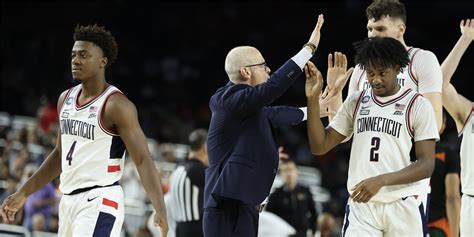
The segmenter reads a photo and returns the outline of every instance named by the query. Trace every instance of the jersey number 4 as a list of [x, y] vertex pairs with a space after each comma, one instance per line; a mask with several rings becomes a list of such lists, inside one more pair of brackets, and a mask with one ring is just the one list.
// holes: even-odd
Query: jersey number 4
[[67, 154], [66, 159], [68, 162], [68, 163], [70, 167], [73, 157], [73, 155], [76, 143], [78, 142], [76, 141], [74, 141], [71, 146]]
[[380, 138], [378, 137], [373, 137], [371, 141], [372, 149], [371, 147], [370, 154], [370, 161], [373, 162], [378, 162], [379, 160], [379, 156], [378, 151], [380, 147]]

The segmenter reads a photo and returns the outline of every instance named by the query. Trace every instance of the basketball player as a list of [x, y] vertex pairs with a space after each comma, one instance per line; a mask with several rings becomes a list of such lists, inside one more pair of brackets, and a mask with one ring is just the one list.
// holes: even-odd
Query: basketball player
[[[404, 40], [404, 34], [406, 30], [406, 22], [407, 20], [405, 6], [397, 0], [374, 0], [372, 4], [367, 7], [366, 12], [368, 22], [367, 27], [368, 37], [390, 37], [396, 39], [405, 47], [409, 54], [409, 62], [397, 76], [397, 81], [402, 87], [409, 88], [421, 94], [430, 101], [435, 112], [438, 130], [440, 130], [442, 125], [442, 75], [439, 63], [436, 57], [432, 52], [418, 48], [407, 46]], [[350, 78], [349, 84], [348, 95], [355, 91], [361, 91], [370, 87], [367, 76], [367, 71], [357, 64]]]
[[463, 54], [474, 39], [474, 19], [469, 19], [465, 21], [463, 20], [460, 25], [462, 35], [450, 53], [442, 64], [443, 80], [443, 105], [454, 120], [459, 134], [462, 138], [460, 151], [461, 167], [461, 186], [463, 195], [461, 202], [460, 225], [460, 236], [471, 236], [474, 231], [474, 225], [471, 223], [474, 218], [474, 162], [473, 158], [474, 136], [474, 103], [458, 93], [450, 82]]
[[[353, 135], [347, 186], [350, 196], [346, 209], [345, 219], [342, 232], [344, 236], [424, 236], [423, 219], [424, 219], [421, 202], [415, 197], [427, 191], [428, 186], [424, 185], [420, 180], [430, 177], [434, 167], [435, 140], [439, 138], [433, 109], [429, 102], [418, 93], [408, 88], [401, 87], [397, 82], [397, 76], [409, 62], [408, 53], [401, 42], [389, 37], [375, 37], [356, 43], [356, 61], [367, 73], [371, 88], [354, 93], [347, 98], [328, 127], [324, 128], [318, 114], [320, 107], [317, 102], [322, 86], [322, 75], [312, 63], [305, 70], [307, 79], [306, 90], [308, 101], [308, 134], [312, 153], [319, 155], [325, 154], [346, 138]], [[412, 144], [412, 137], [415, 141], [417, 161], [412, 163], [409, 155]]]
[[[406, 30], [406, 10], [403, 4], [396, 0], [374, 0], [372, 4], [367, 7], [366, 12], [368, 22], [367, 27], [368, 37], [390, 37], [399, 41], [409, 53], [409, 62], [397, 76], [397, 81], [402, 87], [409, 88], [421, 94], [430, 101], [433, 108], [437, 124], [438, 132], [441, 128], [442, 124], [442, 75], [439, 63], [435, 55], [429, 51], [413, 47], [407, 46], [404, 40], [404, 34]], [[360, 65], [356, 65], [350, 79], [349, 84], [348, 95], [350, 95], [355, 91], [361, 91], [370, 87], [366, 71]], [[328, 103], [328, 111], [337, 111], [341, 105], [342, 99], [333, 99], [333, 102]], [[422, 200], [425, 213], [428, 212], [429, 196], [430, 188], [427, 192], [419, 197]], [[328, 80], [328, 87], [337, 89], [339, 90], [330, 94], [342, 95], [342, 87], [333, 86]], [[429, 187], [429, 177], [423, 181]], [[412, 160], [416, 156], [412, 153]]]
[[0, 209], [0, 213], [4, 221], [12, 221], [16, 213], [23, 205], [27, 197], [55, 178], [60, 175], [60, 189], [63, 194], [59, 208], [59, 236], [119, 236], [124, 218], [124, 193], [118, 182], [123, 174], [125, 151], [129, 153], [135, 164], [151, 201], [158, 214], [155, 218], [155, 225], [158, 225], [165, 237], [168, 229], [160, 177], [150, 156], [144, 134], [138, 122], [136, 107], [117, 88], [107, 83], [104, 72], [116, 59], [118, 47], [113, 36], [101, 26], [93, 25], [76, 27], [74, 35], [74, 43], [71, 53], [72, 76], [82, 83], [63, 92], [59, 98], [57, 107], [60, 118], [60, 131], [55, 148], [42, 165], [25, 184], [5, 200]]

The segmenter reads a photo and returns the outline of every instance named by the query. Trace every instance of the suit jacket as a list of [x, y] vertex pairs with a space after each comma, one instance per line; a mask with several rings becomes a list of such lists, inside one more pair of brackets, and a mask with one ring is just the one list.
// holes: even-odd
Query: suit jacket
[[286, 106], [266, 107], [284, 93], [301, 73], [301, 69], [293, 60], [288, 60], [284, 65], [271, 75], [267, 82], [253, 87], [248, 85], [228, 83], [217, 90], [210, 100], [209, 104], [212, 114], [207, 141], [209, 160], [209, 166], [206, 170], [204, 201], [204, 208], [216, 206], [220, 198], [232, 198], [248, 204], [260, 204], [268, 195], [276, 174], [279, 162], [277, 145], [272, 134], [272, 126], [291, 125], [300, 123], [305, 115], [300, 109]]

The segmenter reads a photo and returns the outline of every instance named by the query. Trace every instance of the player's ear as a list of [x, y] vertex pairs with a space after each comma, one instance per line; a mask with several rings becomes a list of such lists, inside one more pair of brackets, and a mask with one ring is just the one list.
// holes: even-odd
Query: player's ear
[[397, 37], [400, 38], [402, 38], [406, 30], [406, 25], [404, 23], [400, 23], [398, 26], [398, 33]]
[[395, 65], [395, 69], [397, 73], [397, 76], [401, 71], [401, 67], [399, 65]]
[[100, 63], [100, 68], [105, 68], [107, 66], [108, 62], [108, 58], [106, 57], [102, 57]]

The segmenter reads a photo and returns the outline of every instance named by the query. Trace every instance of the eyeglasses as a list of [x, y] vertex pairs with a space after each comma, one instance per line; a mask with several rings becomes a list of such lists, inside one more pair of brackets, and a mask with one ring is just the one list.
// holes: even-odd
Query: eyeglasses
[[263, 66], [266, 70], [267, 66], [266, 62], [262, 62], [262, 63], [247, 65], [243, 67], [248, 67]]

